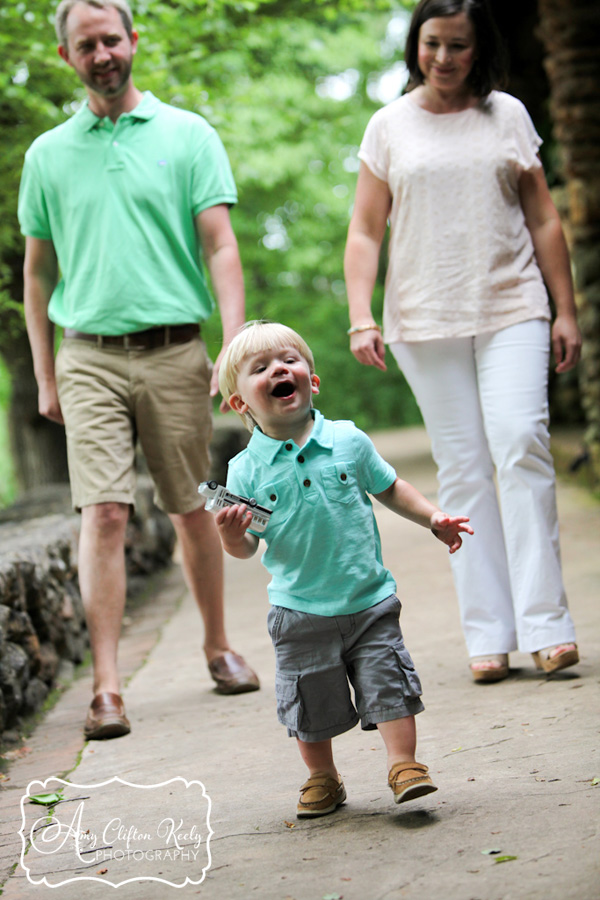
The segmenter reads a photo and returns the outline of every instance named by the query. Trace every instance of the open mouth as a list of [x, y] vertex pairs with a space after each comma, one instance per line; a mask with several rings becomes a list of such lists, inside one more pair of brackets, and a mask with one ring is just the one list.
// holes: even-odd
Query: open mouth
[[290, 382], [279, 382], [276, 386], [272, 392], [273, 397], [287, 397], [293, 394], [295, 389], [293, 384]]

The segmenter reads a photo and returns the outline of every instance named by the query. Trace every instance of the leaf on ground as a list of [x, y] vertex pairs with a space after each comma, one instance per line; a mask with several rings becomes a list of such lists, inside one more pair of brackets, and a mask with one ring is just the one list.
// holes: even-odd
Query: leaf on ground
[[24, 746], [19, 748], [12, 750], [2, 754], [2, 758], [6, 760], [10, 761], [21, 758], [32, 752], [29, 746]]
[[461, 748], [463, 747], [459, 746], [455, 748], [453, 748], [452, 747], [451, 752], [458, 752], [463, 749]]
[[341, 895], [337, 893], [328, 893], [330, 894], [323, 895], [323, 896], [322, 900], [343, 900], [343, 895]]
[[107, 874], [108, 870], [109, 869], [105, 868], [103, 869], [97, 870], [96, 874], [101, 875]]
[[502, 863], [518, 859], [518, 857], [514, 855], [504, 855], [496, 858], [494, 861], [495, 864]]
[[31, 803], [49, 806], [55, 804], [62, 799], [61, 795], [55, 792], [51, 793], [38, 794], [30, 796], [29, 800]]
[[493, 849], [486, 849], [481, 851], [482, 854], [487, 855], [493, 855], [502, 853], [501, 849], [495, 848], [491, 848]]
[[600, 777], [594, 777], [591, 782], [592, 785], [596, 785], [600, 784]]
[[287, 828], [291, 829], [295, 827], [295, 824], [286, 820], [284, 820], [284, 823]]

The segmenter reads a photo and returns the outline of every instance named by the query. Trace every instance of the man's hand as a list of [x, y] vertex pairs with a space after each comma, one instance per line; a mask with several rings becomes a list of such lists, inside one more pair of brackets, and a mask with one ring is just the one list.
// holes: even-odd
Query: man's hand
[[473, 529], [464, 523], [469, 522], [469, 518], [464, 516], [451, 517], [440, 511], [435, 511], [431, 517], [431, 530], [435, 536], [449, 547], [449, 553], [452, 554], [458, 550], [462, 544], [462, 539], [460, 533], [474, 534]]
[[[214, 364], [210, 385], [210, 395], [212, 399], [219, 394], [219, 389], [218, 376], [221, 362], [227, 348], [223, 346]], [[226, 400], [222, 397], [219, 407], [220, 413], [225, 413], [229, 412], [231, 408]]]
[[38, 407], [40, 415], [60, 424], [64, 425], [64, 421], [57, 392], [56, 384], [54, 381], [44, 383], [39, 385], [38, 394]]

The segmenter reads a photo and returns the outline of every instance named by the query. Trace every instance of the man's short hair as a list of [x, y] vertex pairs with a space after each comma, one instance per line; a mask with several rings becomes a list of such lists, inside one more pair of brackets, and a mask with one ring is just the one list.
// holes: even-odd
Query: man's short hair
[[122, 20], [125, 29], [130, 39], [131, 39], [133, 31], [133, 19], [131, 10], [126, 0], [61, 0], [56, 10], [55, 17], [55, 26], [57, 38], [60, 45], [67, 47], [68, 42], [67, 25], [67, 18], [72, 8], [79, 3], [101, 9], [113, 7], [117, 10]]
[[[246, 323], [233, 339], [229, 345], [221, 363], [219, 371], [219, 389], [226, 402], [237, 390], [237, 380], [240, 369], [245, 359], [252, 354], [284, 347], [291, 347], [297, 350], [306, 361], [312, 375], [315, 370], [313, 354], [306, 342], [295, 330], [283, 324], [259, 320]], [[240, 415], [248, 429], [252, 432], [255, 423], [250, 414]]]

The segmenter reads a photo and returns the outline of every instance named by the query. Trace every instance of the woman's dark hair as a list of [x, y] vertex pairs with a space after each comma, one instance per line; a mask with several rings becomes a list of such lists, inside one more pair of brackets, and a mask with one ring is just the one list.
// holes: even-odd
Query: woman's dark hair
[[491, 13], [487, 0], [420, 0], [413, 13], [405, 47], [405, 60], [410, 76], [406, 91], [423, 84], [424, 79], [418, 65], [418, 48], [420, 27], [431, 18], [450, 17], [464, 12], [474, 27], [477, 57], [467, 81], [475, 96], [485, 98], [491, 91], [505, 86], [507, 69], [507, 54], [500, 34]]

